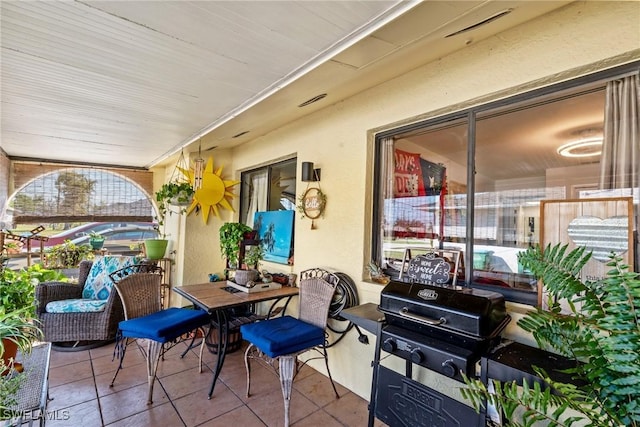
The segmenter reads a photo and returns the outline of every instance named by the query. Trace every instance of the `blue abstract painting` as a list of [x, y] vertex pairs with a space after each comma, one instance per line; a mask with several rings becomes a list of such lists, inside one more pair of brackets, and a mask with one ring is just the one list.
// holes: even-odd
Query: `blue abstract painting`
[[258, 236], [264, 249], [264, 260], [277, 263], [285, 264], [289, 264], [289, 259], [292, 255], [293, 237], [293, 228], [295, 211], [291, 210], [284, 210], [280, 211], [260, 211], [255, 213], [254, 220], [254, 229], [258, 231]]

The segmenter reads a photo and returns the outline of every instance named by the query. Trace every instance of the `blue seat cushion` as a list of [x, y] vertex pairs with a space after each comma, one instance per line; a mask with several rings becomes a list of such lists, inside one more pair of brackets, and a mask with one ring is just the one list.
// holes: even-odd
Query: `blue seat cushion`
[[172, 340], [183, 334], [209, 323], [210, 319], [208, 314], [202, 310], [173, 307], [144, 316], [119, 322], [119, 328], [124, 337], [137, 338], [145, 338], [164, 343]]
[[242, 325], [240, 329], [242, 337], [253, 344], [271, 358], [293, 353], [323, 344], [325, 339], [324, 330], [320, 328], [290, 316], [284, 316], [249, 324]]

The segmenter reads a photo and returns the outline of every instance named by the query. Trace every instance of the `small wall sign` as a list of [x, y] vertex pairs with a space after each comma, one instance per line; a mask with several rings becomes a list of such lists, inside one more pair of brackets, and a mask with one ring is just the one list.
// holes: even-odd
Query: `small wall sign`
[[297, 209], [303, 216], [312, 220], [312, 229], [315, 228], [314, 220], [322, 216], [326, 206], [326, 195], [322, 192], [320, 188], [312, 187], [306, 190], [298, 199]]
[[427, 253], [429, 254], [416, 256], [409, 263], [406, 275], [409, 281], [424, 284], [434, 284], [445, 285], [449, 280], [450, 276], [451, 266], [446, 259], [438, 257], [433, 253]]

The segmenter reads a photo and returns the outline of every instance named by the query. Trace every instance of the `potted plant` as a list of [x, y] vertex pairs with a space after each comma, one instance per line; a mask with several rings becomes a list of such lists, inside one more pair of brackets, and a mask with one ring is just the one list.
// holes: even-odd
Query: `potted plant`
[[[67, 279], [57, 271], [46, 269], [37, 263], [25, 269], [17, 271], [6, 269], [0, 271], [0, 339], [0, 354], [2, 354], [5, 368], [11, 368], [18, 350], [25, 352], [30, 351], [32, 342], [41, 338], [41, 331], [34, 322], [36, 305], [35, 304], [35, 288], [38, 283], [46, 281], [63, 281]], [[5, 369], [5, 373], [9, 373], [9, 369]]]
[[[5, 367], [19, 367], [15, 361], [18, 350], [25, 352], [30, 352], [33, 342], [42, 338], [42, 332], [34, 322], [31, 316], [31, 308], [27, 307], [17, 310], [7, 312], [3, 306], [0, 310], [0, 353], [2, 356], [2, 362]], [[9, 370], [5, 370], [5, 374], [9, 374]]]
[[539, 247], [530, 248], [518, 255], [519, 262], [535, 274], [541, 280], [549, 294], [549, 309], [538, 308], [517, 321], [520, 327], [533, 335], [540, 348], [548, 348], [577, 362], [576, 367], [569, 372], [581, 385], [566, 384], [554, 381], [541, 369], [533, 367], [541, 379], [560, 394], [554, 394], [540, 387], [520, 387], [515, 383], [494, 382], [495, 393], [490, 393], [481, 381], [466, 379], [468, 388], [462, 388], [462, 394], [478, 409], [485, 399], [497, 407], [514, 426], [530, 425], [535, 421], [544, 421], [549, 425], [632, 426], [640, 425], [640, 334], [640, 273], [630, 272], [628, 266], [623, 264], [620, 257], [612, 254], [607, 265], [610, 269], [605, 278], [592, 281], [582, 281], [578, 274], [591, 256], [582, 246], [567, 253], [567, 245], [560, 244], [543, 250]]
[[[64, 243], [56, 245], [45, 251], [44, 256], [44, 263], [46, 267], [51, 269], [72, 270], [77, 269], [80, 262], [85, 259], [92, 259], [94, 255], [90, 245], [77, 245], [67, 239]], [[74, 271], [67, 271], [68, 274], [74, 274]]]
[[236, 222], [230, 222], [222, 225], [219, 230], [221, 255], [227, 260], [227, 267], [232, 268], [238, 268], [238, 259], [241, 241], [244, 237], [246, 233], [251, 233], [253, 230], [248, 226], [244, 224]]
[[163, 218], [161, 221], [160, 219], [156, 229], [158, 232], [158, 238], [152, 239], [145, 239], [143, 243], [143, 252], [146, 258], [152, 260], [156, 260], [164, 258], [167, 246], [168, 246], [168, 241], [164, 232], [160, 232], [160, 227], [164, 226]]
[[103, 235], [92, 230], [89, 234], [90, 240], [89, 238], [89, 243], [93, 250], [99, 250], [103, 248], [104, 242], [107, 238]]
[[[160, 228], [164, 229], [166, 215], [174, 212], [180, 214], [185, 213], [187, 207], [192, 202], [195, 191], [190, 183], [185, 181], [180, 182], [172, 181], [162, 185], [155, 195], [158, 206], [158, 226], [159, 238], [153, 239], [146, 239], [144, 243], [144, 251], [147, 258], [152, 260], [164, 258], [168, 242], [166, 235]], [[179, 208], [175, 211], [170, 209], [171, 205]]]
[[20, 252], [23, 246], [21, 242], [13, 241], [5, 241], [3, 251], [8, 255], [21, 253]]
[[159, 214], [160, 218], [164, 218], [166, 214], [172, 212], [169, 208], [170, 205], [179, 207], [178, 213], [183, 213], [186, 211], [186, 207], [191, 204], [195, 191], [189, 182], [177, 182], [173, 181], [162, 185], [159, 190], [155, 194], [156, 200], [158, 204]]
[[0, 420], [6, 420], [12, 418], [13, 415], [10, 409], [17, 405], [17, 394], [19, 389], [26, 377], [23, 375], [17, 375], [18, 371], [13, 367], [15, 366], [5, 364], [4, 360], [0, 360], [0, 377], [5, 377], [0, 380]]
[[249, 269], [257, 269], [259, 263], [264, 257], [264, 250], [261, 244], [249, 246], [249, 249], [245, 252], [244, 263]]

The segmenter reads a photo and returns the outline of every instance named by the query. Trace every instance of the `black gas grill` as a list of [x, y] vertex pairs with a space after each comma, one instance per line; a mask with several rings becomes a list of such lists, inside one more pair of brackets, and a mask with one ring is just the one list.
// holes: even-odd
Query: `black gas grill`
[[[464, 370], [467, 375], [472, 374], [467, 368], [476, 363], [484, 353], [499, 342], [500, 334], [510, 320], [510, 316], [506, 313], [504, 298], [501, 294], [468, 288], [458, 290], [422, 284], [411, 284], [392, 281], [384, 289], [381, 295], [380, 310], [385, 314], [387, 326], [383, 328], [381, 338], [382, 349], [418, 364], [437, 371], [443, 374], [460, 379], [455, 373], [457, 367]], [[460, 367], [454, 362], [445, 364], [450, 358], [462, 363]]]
[[[406, 360], [406, 375], [400, 375], [381, 366], [376, 385], [376, 416], [390, 425], [407, 425], [406, 412], [398, 410], [398, 403], [411, 408], [411, 414], [416, 414], [416, 418], [411, 418], [411, 425], [439, 426], [458, 425], [482, 425], [481, 418], [474, 410], [411, 379], [411, 365], [416, 364], [462, 382], [462, 373], [472, 377], [477, 375], [478, 361], [500, 342], [500, 335], [510, 320], [505, 307], [504, 297], [498, 293], [467, 288], [461, 289], [444, 288], [430, 285], [392, 281], [382, 291], [379, 309], [386, 317], [378, 342], [380, 349]], [[439, 417], [445, 413], [447, 421]], [[451, 410], [442, 409], [447, 407], [456, 408]]]

